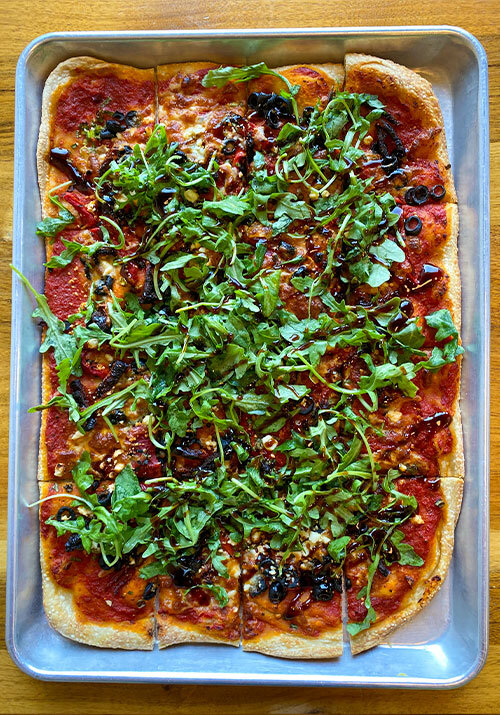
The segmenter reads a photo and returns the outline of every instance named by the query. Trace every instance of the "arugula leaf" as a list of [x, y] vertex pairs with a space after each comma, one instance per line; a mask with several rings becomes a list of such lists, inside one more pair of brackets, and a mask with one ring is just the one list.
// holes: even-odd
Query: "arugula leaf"
[[46, 217], [37, 224], [36, 231], [37, 235], [52, 238], [70, 225], [75, 221], [75, 217], [61, 202], [57, 196], [50, 195], [49, 198], [59, 209], [58, 215], [55, 217]]
[[49, 307], [46, 297], [36, 291], [25, 276], [13, 266], [11, 266], [12, 270], [17, 274], [24, 284], [33, 295], [38, 305], [37, 309], [33, 312], [33, 317], [37, 317], [44, 321], [46, 328], [45, 336], [40, 348], [40, 352], [44, 353], [52, 347], [54, 350], [54, 355], [57, 366], [66, 358], [71, 363], [77, 348], [76, 341], [73, 335], [65, 332], [65, 324], [53, 314]]

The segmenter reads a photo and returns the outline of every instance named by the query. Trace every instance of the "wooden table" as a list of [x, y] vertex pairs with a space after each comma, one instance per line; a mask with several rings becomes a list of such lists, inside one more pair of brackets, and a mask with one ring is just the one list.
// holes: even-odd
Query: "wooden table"
[[[93, 714], [125, 712], [129, 715], [152, 715], [169, 711], [178, 714], [210, 713], [238, 715], [273, 713], [301, 715], [311, 713], [500, 713], [500, 604], [497, 599], [500, 583], [500, 457], [500, 418], [500, 358], [495, 354], [500, 346], [500, 253], [495, 250], [500, 242], [500, 127], [498, 104], [500, 97], [500, 0], [486, 0], [476, 3], [459, 0], [419, 0], [412, 4], [399, 0], [354, 0], [330, 2], [326, 0], [180, 0], [86, 0], [66, 2], [51, 0], [3, 0], [0, 4], [3, 31], [0, 49], [0, 212], [0, 252], [5, 278], [0, 288], [0, 364], [8, 365], [10, 329], [10, 281], [8, 265], [11, 257], [14, 89], [15, 62], [25, 45], [36, 36], [51, 31], [174, 29], [179, 28], [294, 27], [424, 24], [447, 24], [460, 26], [475, 34], [485, 47], [489, 57], [491, 98], [492, 254], [492, 339], [492, 408], [491, 595], [491, 635], [489, 657], [484, 670], [472, 683], [457, 691], [408, 693], [395, 691], [216, 687], [141, 685], [52, 684], [33, 680], [19, 671], [11, 661], [3, 644], [0, 651], [0, 713], [28, 713]], [[0, 378], [0, 402], [5, 416], [0, 425], [0, 471], [4, 476], [0, 489], [2, 522], [0, 566], [1, 596], [4, 600], [8, 431], [8, 371], [4, 370]], [[3, 634], [4, 602], [0, 606]]]

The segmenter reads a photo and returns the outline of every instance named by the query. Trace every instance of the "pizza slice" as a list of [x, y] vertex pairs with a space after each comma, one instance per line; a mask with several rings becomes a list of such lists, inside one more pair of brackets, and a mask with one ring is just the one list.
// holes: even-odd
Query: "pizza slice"
[[[186, 153], [190, 159], [204, 166], [216, 164], [216, 186], [225, 193], [237, 193], [243, 185], [248, 163], [251, 159], [252, 147], [249, 141], [248, 128], [244, 116], [247, 92], [245, 83], [224, 82], [221, 87], [218, 83], [209, 84], [206, 80], [208, 74], [217, 70], [219, 65], [207, 62], [161, 65], [157, 69], [158, 91], [158, 120], [165, 128], [169, 141], [178, 144], [178, 151]], [[201, 187], [193, 185], [190, 191], [198, 193]]]
[[128, 470], [117, 480], [93, 479], [85, 469], [91, 464], [87, 454], [87, 461], [83, 458], [74, 473], [76, 481], [45, 482], [40, 484], [41, 503], [40, 508], [41, 535], [40, 540], [44, 608], [50, 624], [66, 637], [95, 646], [116, 648], [152, 650], [154, 642], [154, 601], [157, 588], [154, 580], [141, 578], [141, 568], [145, 563], [140, 552], [144, 550], [136, 530], [140, 526], [144, 534], [150, 529], [146, 513], [148, 496], [139, 490], [132, 470]]
[[155, 118], [155, 100], [154, 69], [142, 70], [133, 67], [104, 62], [90, 57], [73, 57], [58, 65], [46, 81], [42, 102], [42, 116], [37, 153], [38, 171], [44, 213], [52, 213], [47, 193], [64, 182], [70, 185], [82, 202], [92, 194], [92, 182], [107, 165], [122, 152], [131, 151], [130, 143], [145, 143], [152, 129]]
[[375, 95], [383, 105], [384, 111], [362, 142], [368, 150], [368, 157], [380, 178], [380, 168], [398, 184], [402, 180], [409, 183], [422, 169], [432, 182], [439, 177], [437, 184], [427, 187], [442, 198], [446, 195], [448, 201], [456, 201], [441, 110], [430, 83], [414, 71], [388, 60], [349, 52], [345, 57], [345, 91]]
[[347, 556], [344, 569], [346, 582], [348, 611], [348, 628], [351, 638], [351, 652], [358, 653], [385, 641], [389, 634], [423, 608], [439, 589], [445, 578], [453, 551], [453, 536], [461, 505], [463, 480], [454, 478], [441, 479], [416, 476], [412, 478], [397, 478], [392, 481], [382, 502], [382, 508], [373, 513], [364, 514], [350, 526], [351, 541], [347, 548]]
[[300, 534], [296, 544], [297, 551], [291, 552], [272, 548], [270, 539], [258, 529], [253, 531], [244, 551], [242, 564], [243, 602], [242, 606], [243, 622], [243, 649], [286, 658], [327, 658], [341, 656], [343, 648], [342, 609], [342, 577], [341, 570], [328, 554], [327, 547], [332, 539], [330, 530], [319, 527]]
[[240, 569], [239, 548], [232, 542], [225, 529], [220, 532], [220, 545], [214, 550], [213, 544], [209, 545], [196, 546], [192, 553], [186, 552], [176, 556], [174, 561], [169, 567], [169, 574], [159, 578], [159, 597], [156, 617], [159, 648], [163, 648], [177, 643], [190, 642], [219, 642], [239, 647], [241, 636], [240, 607]]

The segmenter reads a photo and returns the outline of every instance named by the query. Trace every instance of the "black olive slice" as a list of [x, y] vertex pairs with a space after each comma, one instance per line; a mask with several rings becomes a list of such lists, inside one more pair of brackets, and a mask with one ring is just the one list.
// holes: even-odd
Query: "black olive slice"
[[281, 602], [286, 596], [288, 591], [288, 587], [284, 580], [275, 580], [270, 584], [269, 589], [269, 599], [272, 603], [276, 604]]
[[422, 222], [418, 215], [412, 215], [406, 218], [404, 222], [404, 226], [406, 234], [411, 236], [419, 234], [422, 228]]
[[237, 141], [234, 139], [227, 139], [224, 143], [222, 150], [223, 154], [228, 156], [234, 154], [236, 150], [237, 146]]
[[252, 598], [264, 592], [267, 588], [267, 583], [263, 576], [259, 576], [255, 581], [249, 593]]
[[380, 574], [384, 577], [387, 577], [390, 573], [390, 571], [386, 565], [381, 561], [380, 561], [378, 565], [378, 570]]
[[156, 595], [157, 589], [156, 585], [152, 583], [148, 583], [145, 588], [143, 594], [143, 599], [146, 600], [150, 600]]
[[249, 108], [255, 110], [262, 106], [263, 102], [267, 101], [269, 95], [265, 93], [257, 92], [252, 92], [249, 96], [247, 101]]
[[125, 422], [127, 418], [126, 417], [125, 413], [121, 409], [117, 409], [107, 414], [108, 418], [113, 425], [115, 425], [121, 422]]
[[299, 278], [304, 277], [308, 275], [308, 269], [304, 266], [300, 266], [293, 274], [294, 279], [295, 278]]
[[416, 206], [425, 204], [429, 197], [429, 190], [423, 185], [418, 185], [418, 186], [408, 189], [405, 194], [405, 201], [410, 205]]
[[70, 552], [75, 550], [79, 550], [83, 549], [82, 541], [80, 535], [73, 533], [69, 537], [65, 543], [65, 551]]
[[66, 506], [62, 506], [58, 511], [56, 515], [56, 520], [61, 522], [68, 520], [75, 520], [77, 517], [75, 510]]
[[278, 129], [280, 125], [280, 116], [279, 112], [275, 109], [270, 109], [266, 115], [266, 121], [269, 126], [273, 129]]
[[433, 199], [438, 201], [444, 198], [445, 194], [446, 194], [446, 190], [444, 186], [439, 184], [434, 186], [430, 189], [430, 194]]
[[107, 491], [103, 491], [97, 495], [97, 500], [100, 506], [107, 507], [111, 505], [111, 492]]

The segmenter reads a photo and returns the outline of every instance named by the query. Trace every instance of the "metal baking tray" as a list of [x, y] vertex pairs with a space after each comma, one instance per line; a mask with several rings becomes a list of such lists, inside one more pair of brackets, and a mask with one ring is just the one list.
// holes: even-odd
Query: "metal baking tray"
[[456, 533], [455, 553], [448, 578], [439, 594], [421, 614], [390, 637], [390, 643], [352, 658], [347, 645], [344, 655], [338, 660], [289, 661], [218, 645], [185, 645], [149, 652], [105, 651], [66, 640], [48, 625], [42, 607], [38, 544], [38, 510], [25, 507], [37, 498], [36, 472], [39, 418], [27, 409], [40, 401], [40, 332], [31, 317], [32, 301], [18, 279], [13, 279], [10, 428], [9, 513], [6, 641], [13, 660], [25, 673], [46, 680], [161, 682], [440, 688], [461, 686], [477, 674], [486, 660], [488, 625], [488, 472], [489, 367], [489, 246], [487, 59], [481, 44], [463, 29], [448, 27], [393, 27], [385, 28], [189, 31], [48, 34], [31, 41], [19, 58], [16, 80], [15, 180], [13, 260], [39, 291], [43, 286], [44, 247], [33, 229], [40, 215], [35, 156], [43, 83], [56, 64], [70, 56], [87, 55], [143, 67], [175, 61], [202, 60], [242, 64], [265, 61], [271, 66], [301, 62], [341, 61], [345, 51], [358, 51], [385, 57], [418, 70], [431, 81], [442, 106], [460, 207], [460, 259], [463, 289], [463, 342], [466, 348], [462, 384], [462, 403], [467, 471], [464, 501]]

